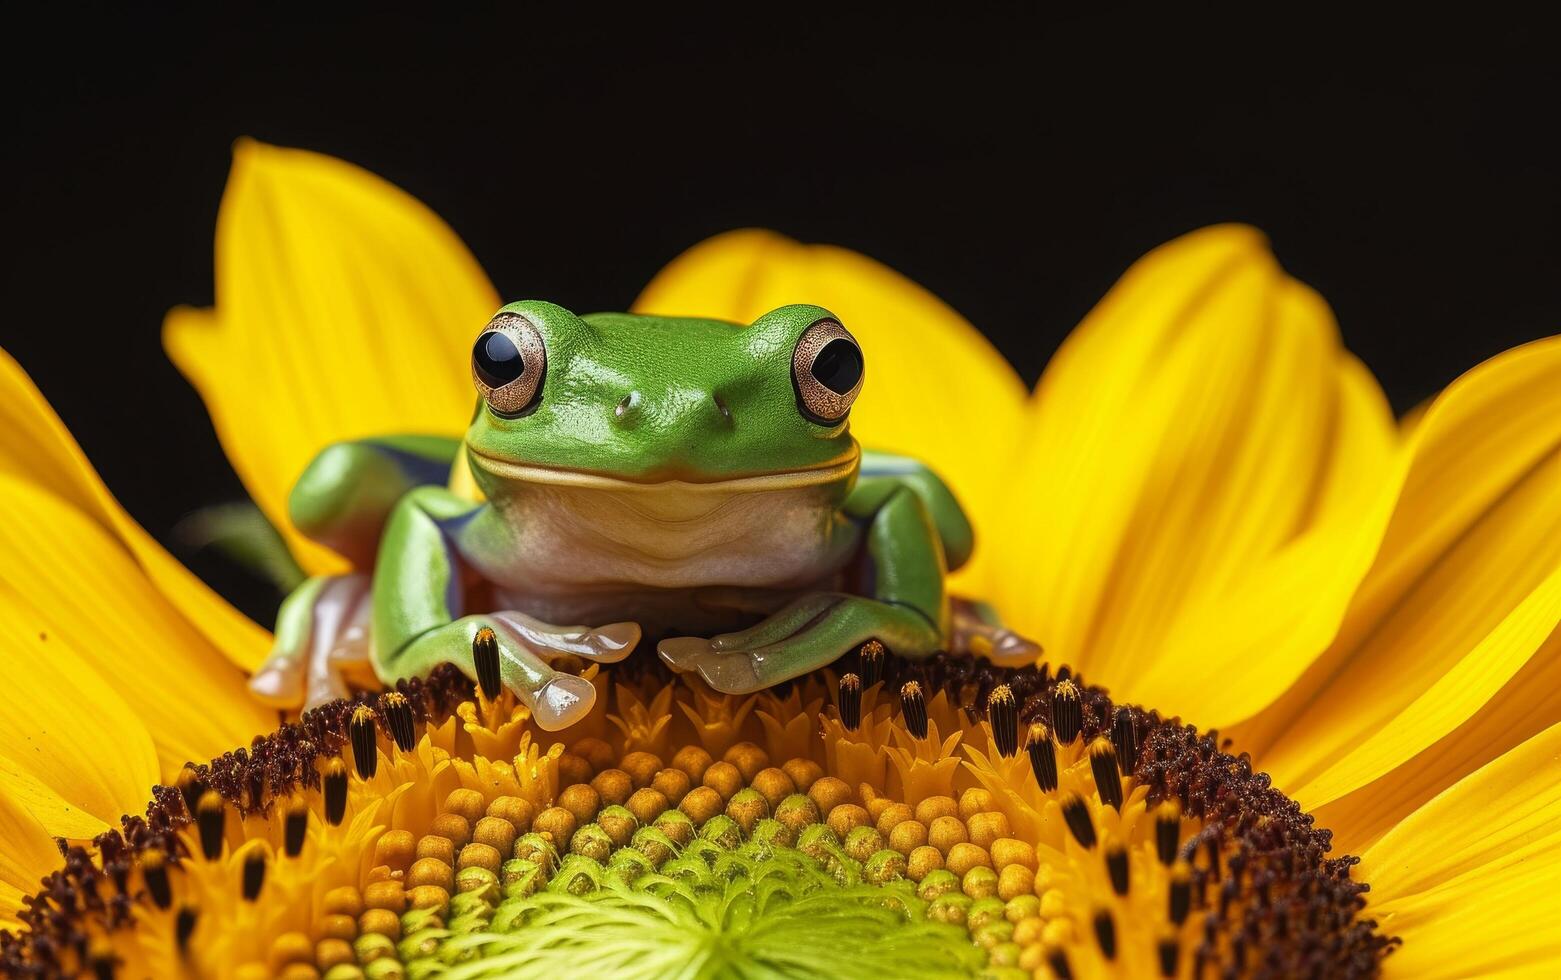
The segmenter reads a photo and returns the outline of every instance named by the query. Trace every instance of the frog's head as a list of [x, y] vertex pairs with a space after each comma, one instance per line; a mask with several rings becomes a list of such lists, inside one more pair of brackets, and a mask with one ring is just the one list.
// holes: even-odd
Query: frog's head
[[864, 375], [861, 349], [835, 316], [818, 306], [783, 306], [746, 326], [706, 319], [678, 319], [622, 314], [595, 314], [581, 317], [550, 303], [527, 301], [505, 305], [482, 330], [472, 350], [472, 372], [480, 399], [466, 438], [475, 478], [490, 498], [511, 482], [591, 484], [606, 480], [652, 485], [673, 480], [706, 485], [753, 478], [755, 488], [846, 482], [854, 476], [860, 453], [847, 422]]

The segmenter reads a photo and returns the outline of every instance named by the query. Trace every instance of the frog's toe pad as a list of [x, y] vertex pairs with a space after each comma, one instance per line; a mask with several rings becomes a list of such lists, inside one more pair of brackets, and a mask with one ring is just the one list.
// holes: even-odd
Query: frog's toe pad
[[999, 629], [994, 633], [991, 658], [994, 662], [1005, 665], [1020, 663], [1032, 663], [1043, 654], [1042, 647], [1037, 643], [1008, 629]]
[[710, 640], [697, 637], [675, 637], [661, 640], [657, 645], [658, 654], [665, 663], [675, 671], [681, 673], [697, 670], [700, 658], [716, 654], [716, 648]]
[[697, 672], [710, 687], [728, 694], [742, 694], [758, 690], [767, 686], [759, 677], [754, 658], [746, 652], [725, 652], [717, 650], [710, 640], [694, 637], [676, 637], [662, 640], [658, 645], [659, 656], [674, 670], [680, 672]]
[[592, 630], [590, 637], [593, 647], [597, 652], [596, 660], [611, 663], [621, 661], [629, 656], [640, 641], [641, 629], [637, 622], [627, 621], [612, 623]]
[[548, 731], [558, 731], [569, 727], [584, 719], [594, 706], [596, 690], [589, 680], [569, 674], [558, 674], [544, 684], [536, 694], [532, 708], [533, 717], [542, 729]]
[[252, 695], [269, 707], [281, 709], [296, 709], [303, 699], [303, 670], [300, 662], [283, 657], [278, 657], [267, 661], [249, 680], [248, 685]]

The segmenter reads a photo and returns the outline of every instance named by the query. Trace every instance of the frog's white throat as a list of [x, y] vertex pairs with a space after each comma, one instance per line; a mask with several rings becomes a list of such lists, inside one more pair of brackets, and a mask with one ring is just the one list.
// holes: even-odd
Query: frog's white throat
[[[503, 516], [513, 549], [497, 563], [514, 567], [486, 569], [497, 582], [557, 601], [581, 593], [622, 593], [725, 587], [777, 589], [801, 588], [837, 573], [855, 545], [855, 533], [838, 513], [859, 460], [854, 454], [827, 467], [706, 482], [673, 480], [645, 483], [577, 471], [499, 463], [493, 472], [505, 479], [503, 498], [489, 501]], [[488, 466], [490, 459], [479, 456], [477, 465]]]

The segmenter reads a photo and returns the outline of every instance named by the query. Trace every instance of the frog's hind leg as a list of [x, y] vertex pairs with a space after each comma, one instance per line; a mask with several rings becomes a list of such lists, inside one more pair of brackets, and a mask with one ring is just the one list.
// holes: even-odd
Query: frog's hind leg
[[1034, 662], [1044, 653], [1041, 646], [1003, 626], [995, 609], [985, 602], [954, 596], [951, 601], [950, 650], [986, 658], [1000, 666], [1020, 666]]
[[349, 693], [349, 680], [362, 678], [360, 686], [372, 686], [374, 675], [370, 662], [371, 572], [388, 514], [402, 497], [417, 487], [444, 484], [459, 453], [459, 440], [432, 436], [404, 435], [334, 443], [317, 454], [299, 477], [289, 498], [289, 519], [299, 531], [350, 560], [357, 573], [310, 578], [287, 597], [279, 611], [272, 652], [249, 682], [258, 699], [282, 709], [309, 708]]
[[446, 484], [459, 453], [460, 440], [428, 436], [404, 435], [334, 443], [319, 452], [298, 479], [288, 499], [289, 519], [300, 532], [344, 556], [359, 570], [371, 569], [388, 516], [401, 498], [416, 487]]
[[279, 612], [273, 650], [251, 679], [250, 688], [257, 698], [282, 710], [309, 709], [349, 694], [351, 686], [373, 686], [373, 674], [370, 661], [371, 581], [364, 573], [310, 578], [289, 596]]

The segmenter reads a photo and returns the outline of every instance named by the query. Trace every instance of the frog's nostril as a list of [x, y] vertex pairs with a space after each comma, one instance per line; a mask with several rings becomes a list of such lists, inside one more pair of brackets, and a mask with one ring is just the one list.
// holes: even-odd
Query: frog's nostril
[[637, 415], [642, 401], [641, 395], [636, 391], [631, 391], [618, 402], [614, 409], [614, 416], [621, 421], [628, 421]]
[[725, 421], [730, 421], [732, 413], [729, 407], [723, 399], [718, 394], [713, 394], [712, 399], [718, 411]]

